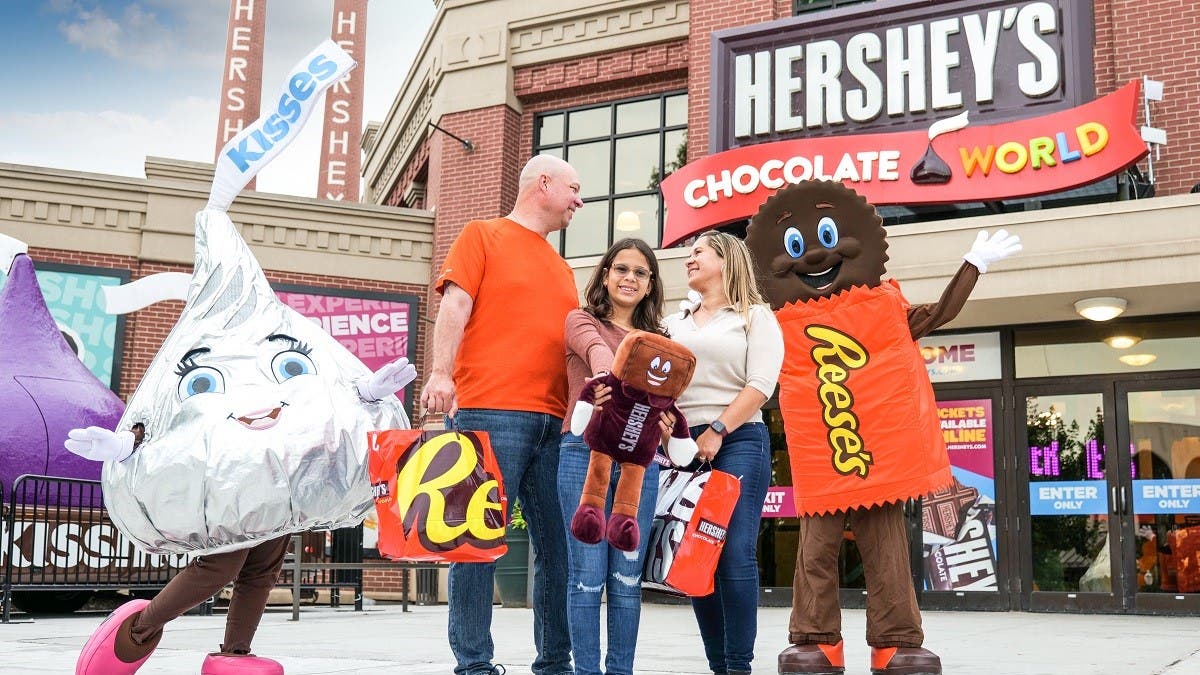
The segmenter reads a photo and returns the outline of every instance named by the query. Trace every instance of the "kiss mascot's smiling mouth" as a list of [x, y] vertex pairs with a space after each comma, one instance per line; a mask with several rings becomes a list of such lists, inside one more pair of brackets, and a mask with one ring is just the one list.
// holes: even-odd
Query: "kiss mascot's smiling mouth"
[[280, 416], [284, 407], [288, 405], [286, 402], [281, 401], [279, 407], [263, 409], [247, 413], [241, 416], [237, 416], [232, 413], [227, 418], [233, 419], [248, 429], [253, 430], [265, 430], [271, 428], [277, 424]]

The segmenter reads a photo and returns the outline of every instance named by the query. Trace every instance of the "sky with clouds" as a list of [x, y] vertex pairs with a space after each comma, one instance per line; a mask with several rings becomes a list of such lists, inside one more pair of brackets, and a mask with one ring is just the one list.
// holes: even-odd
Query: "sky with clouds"
[[[0, 113], [0, 162], [142, 177], [146, 155], [212, 163], [230, 0], [0, 0]], [[382, 121], [405, 78], [436, 12], [433, 0], [369, 0], [363, 121]], [[331, 33], [333, 0], [268, 0], [263, 71], [264, 103], [280, 88], [287, 69]], [[305, 196], [316, 195], [322, 108], [316, 109], [299, 138], [259, 175], [258, 190]]]

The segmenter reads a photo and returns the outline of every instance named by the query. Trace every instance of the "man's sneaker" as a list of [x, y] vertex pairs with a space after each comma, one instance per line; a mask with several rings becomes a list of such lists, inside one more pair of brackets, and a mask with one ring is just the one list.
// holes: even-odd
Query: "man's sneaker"
[[942, 671], [939, 657], [931, 651], [918, 647], [892, 647], [882, 648], [872, 647], [871, 668], [872, 675], [941, 675]]
[[792, 645], [779, 654], [778, 661], [778, 674], [783, 675], [838, 675], [845, 672], [843, 642], [839, 640], [838, 644], [814, 644]]

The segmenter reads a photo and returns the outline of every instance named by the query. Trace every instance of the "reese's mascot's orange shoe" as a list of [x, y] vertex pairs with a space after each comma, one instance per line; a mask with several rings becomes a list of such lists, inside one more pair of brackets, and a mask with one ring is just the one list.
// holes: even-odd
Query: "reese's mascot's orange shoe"
[[939, 657], [929, 650], [918, 647], [890, 647], [882, 648], [872, 647], [871, 668], [872, 675], [941, 675], [942, 671]]
[[778, 675], [839, 675], [845, 671], [843, 641], [833, 644], [814, 644], [792, 645], [779, 654], [778, 661]]

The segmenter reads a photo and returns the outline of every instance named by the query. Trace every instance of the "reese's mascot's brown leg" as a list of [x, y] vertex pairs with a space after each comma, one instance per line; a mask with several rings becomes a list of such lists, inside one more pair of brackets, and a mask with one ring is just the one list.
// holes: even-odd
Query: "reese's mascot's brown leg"
[[571, 521], [571, 532], [580, 541], [590, 544], [598, 544], [604, 534], [605, 524], [605, 515], [604, 511], [611, 472], [612, 458], [602, 452], [591, 450], [587, 476], [583, 487], [579, 506]]
[[637, 518], [640, 502], [640, 495], [645, 471], [645, 467], [635, 463], [623, 462], [614, 496], [612, 514], [607, 526], [606, 538], [613, 547], [626, 552], [637, 550], [640, 540], [640, 535]]

